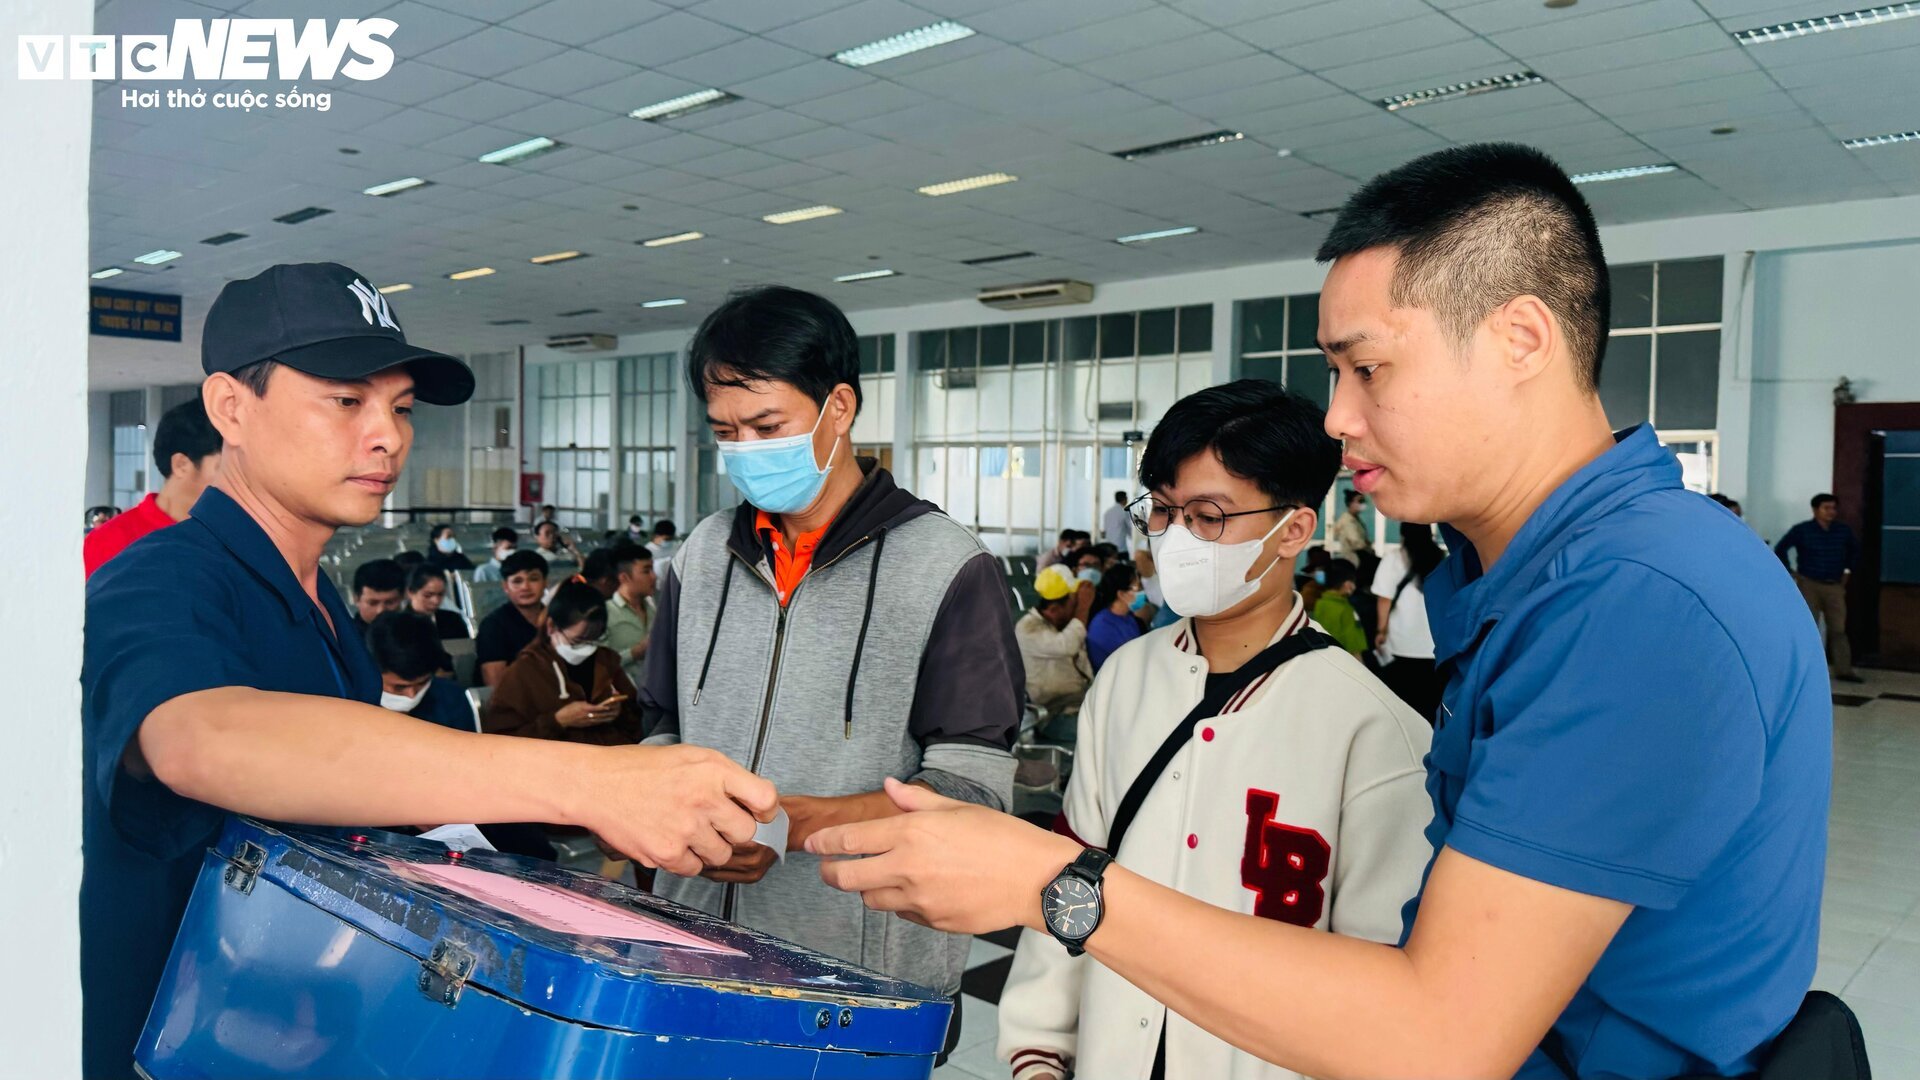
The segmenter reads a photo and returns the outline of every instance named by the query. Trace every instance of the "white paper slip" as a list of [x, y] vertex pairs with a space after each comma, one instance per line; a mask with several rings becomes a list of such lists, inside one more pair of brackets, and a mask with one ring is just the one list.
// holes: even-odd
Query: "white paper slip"
[[781, 808], [777, 812], [775, 819], [768, 823], [758, 823], [751, 841], [770, 847], [777, 853], [778, 861], [784, 861], [789, 836], [790, 820], [785, 809]]
[[420, 838], [440, 842], [455, 851], [482, 850], [491, 851], [495, 849], [475, 824], [448, 824], [420, 834]]

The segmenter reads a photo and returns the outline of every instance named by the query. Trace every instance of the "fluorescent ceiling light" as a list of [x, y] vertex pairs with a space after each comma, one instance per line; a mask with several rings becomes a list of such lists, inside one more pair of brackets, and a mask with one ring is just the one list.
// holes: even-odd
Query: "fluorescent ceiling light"
[[449, 280], [462, 281], [491, 275], [496, 272], [494, 268], [488, 267], [480, 267], [447, 274]]
[[1568, 178], [1575, 184], [1586, 184], [1665, 174], [1679, 171], [1679, 166], [1669, 163], [1660, 163], [1589, 172], [1573, 175]]
[[879, 269], [870, 271], [848, 274], [835, 277], [834, 281], [841, 283], [855, 282], [895, 276], [896, 272], [890, 269]]
[[684, 305], [687, 301], [682, 298], [665, 298], [642, 302], [641, 307], [650, 309], [670, 307]]
[[949, 20], [943, 20], [926, 26], [833, 54], [830, 59], [852, 67], [864, 67], [967, 38], [976, 34], [973, 29]]
[[1837, 14], [1752, 28], [1732, 33], [1733, 39], [1744, 45], [1753, 45], [1836, 30], [1859, 28], [1920, 16], [1920, 3], [1903, 2]]
[[1539, 75], [1529, 70], [1390, 96], [1379, 101], [1380, 106], [1391, 112], [1414, 106], [1539, 83], [1544, 81]]
[[628, 115], [634, 119], [657, 122], [678, 118], [694, 112], [739, 100], [735, 95], [712, 87], [631, 110]]
[[705, 234], [698, 231], [688, 231], [675, 234], [657, 237], [638, 241], [642, 246], [650, 248], [665, 246], [702, 239]]
[[546, 265], [563, 262], [585, 257], [584, 253], [577, 251], [569, 250], [532, 257], [528, 260], [535, 265]]
[[411, 290], [414, 287], [409, 283], [399, 283], [381, 287], [377, 291], [383, 295], [387, 295]]
[[[1126, 160], [1130, 160], [1243, 140], [1244, 136], [1241, 132], [1220, 130], [1200, 135], [1114, 152], [1113, 156]], [[1283, 156], [1291, 152], [1281, 152]]]
[[389, 196], [415, 188], [426, 186], [430, 186], [432, 182], [416, 177], [409, 177], [375, 185], [364, 189], [362, 194], [370, 196]]
[[542, 136], [526, 140], [482, 155], [477, 159], [481, 162], [492, 164], [511, 164], [559, 148], [563, 145], [550, 138]]
[[105, 267], [91, 273], [90, 277], [95, 280], [100, 280], [110, 278], [124, 273], [124, 269], [117, 267]]
[[765, 215], [762, 220], [772, 224], [781, 225], [800, 222], [839, 214], [843, 212], [840, 208], [826, 205], [819, 205], [800, 209]]
[[1117, 238], [1116, 243], [1127, 244], [1145, 242], [1165, 238], [1193, 234], [1199, 231], [1198, 227], [1187, 226], [1134, 234]]
[[136, 257], [134, 261], [146, 265], [159, 265], [181, 257], [181, 252], [168, 249], [159, 249]]
[[1843, 140], [1840, 144], [1845, 148], [1854, 150], [1920, 140], [1920, 129], [1907, 131], [1860, 137]]
[[933, 198], [1017, 181], [1018, 177], [1004, 173], [996, 172], [967, 178], [923, 186], [917, 189], [919, 193]]

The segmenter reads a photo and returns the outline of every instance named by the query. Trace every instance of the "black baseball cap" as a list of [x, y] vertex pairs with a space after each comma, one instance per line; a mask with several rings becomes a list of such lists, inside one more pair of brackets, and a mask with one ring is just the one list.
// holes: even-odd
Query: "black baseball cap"
[[227, 282], [209, 310], [202, 334], [202, 360], [205, 373], [232, 372], [269, 358], [317, 378], [355, 380], [404, 363], [415, 378], [415, 399], [434, 405], [457, 405], [469, 400], [476, 384], [471, 370], [458, 358], [409, 345], [386, 300], [362, 275], [338, 263], [277, 264], [251, 278]]

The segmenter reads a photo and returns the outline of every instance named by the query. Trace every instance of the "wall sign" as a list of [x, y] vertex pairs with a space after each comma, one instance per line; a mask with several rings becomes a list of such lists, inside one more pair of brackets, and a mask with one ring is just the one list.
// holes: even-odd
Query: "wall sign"
[[90, 293], [89, 329], [91, 334], [177, 342], [181, 341], [181, 296], [135, 292], [92, 286]]

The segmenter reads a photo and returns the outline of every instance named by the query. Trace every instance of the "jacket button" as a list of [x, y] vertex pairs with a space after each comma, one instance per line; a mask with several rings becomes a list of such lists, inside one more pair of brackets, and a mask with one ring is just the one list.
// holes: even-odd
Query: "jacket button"
[[1202, 730], [1202, 734], [1203, 740], [1209, 742], [1213, 741], [1215, 737], [1214, 729], [1209, 727]]
[[1197, 673], [1198, 669], [1196, 665], [1189, 668], [1190, 673]]
[[1177, 782], [1181, 776], [1180, 772], [1176, 771], [1171, 774], [1171, 778]]
[[1150, 1022], [1148, 1018], [1142, 1017], [1139, 1022], [1141, 1028], [1145, 1029], [1149, 1026]]
[[1196, 834], [1190, 834], [1187, 838], [1187, 846], [1191, 849], [1197, 848], [1198, 839]]

